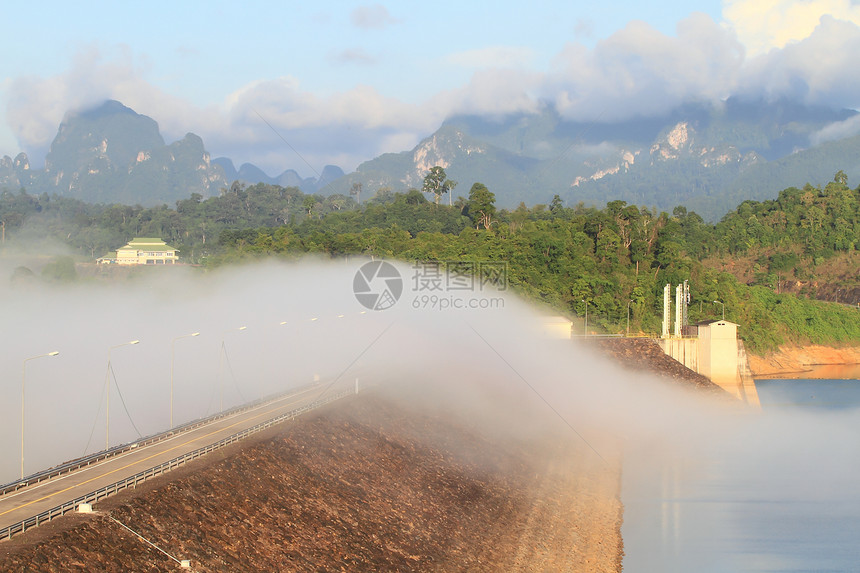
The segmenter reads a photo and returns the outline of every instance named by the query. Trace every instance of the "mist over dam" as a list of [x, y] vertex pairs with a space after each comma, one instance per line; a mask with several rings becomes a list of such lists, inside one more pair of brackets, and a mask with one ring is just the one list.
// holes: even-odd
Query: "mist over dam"
[[[355, 378], [384, 394], [398, 394], [419, 412], [445, 411], [457, 419], [467, 419], [490, 441], [526, 440], [551, 430], [580, 445], [587, 464], [621, 464], [620, 496], [631, 518], [624, 521], [625, 570], [765, 570], [773, 565], [789, 567], [794, 558], [768, 546], [730, 545], [750, 537], [750, 514], [762, 525], [789, 519], [798, 526], [789, 533], [797, 539], [816, 523], [856, 519], [860, 497], [855, 477], [860, 456], [854, 439], [859, 426], [855, 409], [839, 413], [761, 412], [618, 366], [588, 345], [541, 338], [539, 314], [504, 291], [487, 294], [505, 301], [495, 309], [420, 309], [406, 280], [400, 299], [387, 310], [369, 310], [355, 297], [354, 280], [362, 261], [347, 263], [255, 264], [200, 276], [179, 270], [129, 282], [21, 289], [4, 286], [3, 370], [7, 374], [0, 389], [2, 418], [0, 483], [15, 480], [19, 470], [21, 387], [26, 384], [26, 470], [28, 474], [104, 448], [106, 436], [105, 391], [110, 383], [110, 445], [122, 444], [169, 428], [172, 379], [174, 420], [177, 424], [318, 379]], [[22, 360], [56, 350], [60, 355], [27, 362], [22, 374]], [[841, 538], [833, 536], [832, 554], [846, 553]], [[401, 276], [410, 278], [410, 267], [400, 267]], [[420, 439], [432, 445], [432, 434]]]

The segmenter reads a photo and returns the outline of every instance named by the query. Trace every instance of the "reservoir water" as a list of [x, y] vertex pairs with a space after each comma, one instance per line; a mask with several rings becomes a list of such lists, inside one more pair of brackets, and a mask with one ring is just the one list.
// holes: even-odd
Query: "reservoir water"
[[860, 365], [840, 369], [829, 367], [802, 374], [804, 378], [755, 380], [762, 407], [761, 413], [712, 417], [702, 414], [702, 428], [679, 428], [679, 432], [688, 432], [696, 437], [658, 452], [646, 450], [626, 453], [622, 483], [622, 500], [625, 506], [622, 533], [625, 546], [624, 573], [657, 571], [740, 572], [860, 571]]
[[756, 380], [756, 387], [763, 409], [769, 411], [782, 408], [790, 408], [836, 410], [856, 408], [860, 406], [860, 364], [849, 366], [820, 366], [802, 374], [804, 378], [777, 378]]

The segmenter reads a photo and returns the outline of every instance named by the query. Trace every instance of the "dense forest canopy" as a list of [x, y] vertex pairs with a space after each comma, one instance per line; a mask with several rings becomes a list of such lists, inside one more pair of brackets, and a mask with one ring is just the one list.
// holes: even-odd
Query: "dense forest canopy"
[[[670, 214], [616, 200], [599, 209], [582, 205], [567, 206], [556, 196], [549, 205], [521, 206], [512, 210], [496, 210], [492, 191], [478, 182], [451, 207], [436, 201], [440, 195], [414, 189], [401, 194], [383, 188], [360, 205], [349, 195], [307, 195], [296, 189], [263, 184], [247, 187], [237, 182], [218, 196], [204, 200], [199, 194], [176, 202], [175, 208], [88, 204], [72, 199], [4, 190], [0, 194], [0, 217], [5, 239], [23, 242], [51, 236], [71, 246], [83, 261], [92, 261], [137, 236], [158, 236], [180, 250], [183, 261], [209, 267], [245, 259], [270, 256], [297, 257], [310, 253], [338, 256], [360, 254], [420, 261], [507, 261], [511, 286], [526, 297], [550, 305], [568, 316], [583, 315], [587, 306], [591, 325], [608, 332], [618, 332], [629, 312], [633, 331], [658, 331], [663, 285], [691, 281], [693, 298], [690, 315], [692, 321], [718, 317], [717, 300], [726, 306], [726, 318], [741, 324], [741, 333], [753, 350], [765, 350], [790, 341], [842, 342], [860, 339], [860, 322], [856, 309], [822, 304], [778, 292], [793, 281], [812, 279], [827, 261], [844, 259], [855, 277], [842, 287], [846, 294], [860, 290], [857, 279], [860, 244], [860, 189], [850, 189], [842, 171], [825, 187], [786, 188], [775, 201], [745, 201], [714, 226], [680, 206]], [[749, 260], [753, 273], [749, 281], [739, 282], [726, 268], [743, 257]]]

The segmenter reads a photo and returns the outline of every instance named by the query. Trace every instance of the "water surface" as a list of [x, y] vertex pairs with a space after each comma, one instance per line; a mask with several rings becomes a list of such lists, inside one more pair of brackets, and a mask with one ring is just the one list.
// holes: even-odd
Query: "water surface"
[[[802, 374], [809, 378], [756, 380], [762, 411], [758, 414], [727, 415], [710, 427], [703, 416], [703, 429], [685, 428], [678, 431], [701, 432], [692, 445], [679, 446], [660, 453], [645, 450], [627, 455], [621, 489], [625, 510], [622, 532], [625, 546], [624, 573], [657, 571], [746, 572], [860, 571], [860, 484], [860, 365], [846, 367], [821, 367]], [[852, 379], [839, 379], [835, 375], [856, 376]]]

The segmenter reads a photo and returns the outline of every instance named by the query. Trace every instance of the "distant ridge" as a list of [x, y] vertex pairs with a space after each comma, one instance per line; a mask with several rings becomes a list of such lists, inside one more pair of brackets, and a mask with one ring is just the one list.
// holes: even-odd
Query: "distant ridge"
[[658, 118], [636, 118], [614, 123], [568, 121], [549, 104], [537, 113], [490, 117], [467, 115], [452, 117], [410, 151], [386, 154], [364, 163], [334, 186], [336, 192], [345, 193], [353, 183], [359, 183], [371, 194], [383, 186], [398, 191], [420, 187], [422, 179], [434, 164], [444, 167], [448, 176], [462, 184], [454, 192], [465, 196], [473, 182], [482, 182], [494, 192], [499, 206], [513, 208], [520, 204], [548, 204], [556, 194], [569, 206], [581, 202], [598, 207], [616, 198], [631, 204], [671, 211], [677, 205], [687, 205], [709, 220], [716, 220], [743, 200], [775, 198], [780, 189], [807, 182], [823, 186], [841, 169], [853, 180], [860, 180], [860, 139], [853, 137], [820, 145], [814, 144], [816, 134], [823, 128], [856, 116], [858, 112], [784, 102], [746, 101], [733, 98], [719, 104], [686, 105]]
[[284, 187], [297, 187], [305, 193], [318, 193], [331, 183], [344, 176], [343, 170], [336, 166], [328, 165], [324, 167], [319, 179], [311, 177], [303, 179], [295, 170], [289, 169], [275, 177], [269, 176], [261, 169], [250, 163], [243, 163], [237, 171], [231, 159], [224, 157], [218, 157], [211, 162], [218, 165], [224, 170], [226, 178], [231, 181], [237, 180], [249, 184], [262, 183]]
[[723, 102], [684, 105], [663, 116], [606, 123], [567, 120], [550, 104], [535, 113], [518, 113], [500, 117], [461, 115], [452, 117], [411, 150], [384, 154], [363, 163], [348, 176], [339, 167], [328, 165], [315, 177], [304, 178], [291, 168], [273, 177], [248, 162], [236, 169], [231, 159], [224, 157], [211, 160], [202, 140], [191, 132], [177, 142], [166, 145], [155, 121], [111, 99], [92, 109], [67, 113], [50, 148], [44, 170], [32, 169], [27, 154], [0, 157], [0, 188], [68, 196], [91, 202], [151, 205], [175, 203], [196, 193], [205, 198], [216, 195], [236, 181], [294, 187], [308, 193], [348, 195], [354, 184], [361, 184], [366, 199], [381, 189], [399, 192], [418, 187], [431, 167], [441, 165], [450, 178], [459, 182], [451, 199], [466, 198], [472, 183], [482, 182], [495, 194], [498, 207], [515, 208], [519, 203], [548, 205], [556, 194], [569, 206], [580, 202], [598, 207], [611, 200], [668, 211], [681, 204], [714, 222], [745, 199], [760, 200], [774, 198], [781, 189], [800, 184], [824, 185], [841, 169], [852, 183], [860, 180], [860, 135], [819, 144], [817, 135], [824, 129], [858, 116], [856, 111], [803, 105], [788, 101], [749, 101], [733, 98]]
[[299, 187], [305, 192], [313, 193], [344, 174], [338, 167], [326, 166], [321, 183], [312, 178], [303, 179], [290, 169], [273, 179], [255, 166], [245, 163], [237, 172], [229, 158], [222, 158], [212, 161], [200, 137], [190, 132], [180, 140], [167, 145], [161, 135], [156, 121], [114, 100], [108, 100], [98, 106], [84, 110], [67, 112], [47, 153], [44, 170], [32, 169], [26, 154], [22, 153], [13, 159], [7, 156], [0, 158], [0, 189], [16, 190], [23, 188], [32, 194], [47, 193], [70, 197], [93, 203], [117, 203], [150, 206], [161, 204], [171, 205], [196, 193], [205, 198], [217, 195], [237, 180], [252, 184], [260, 182]]

